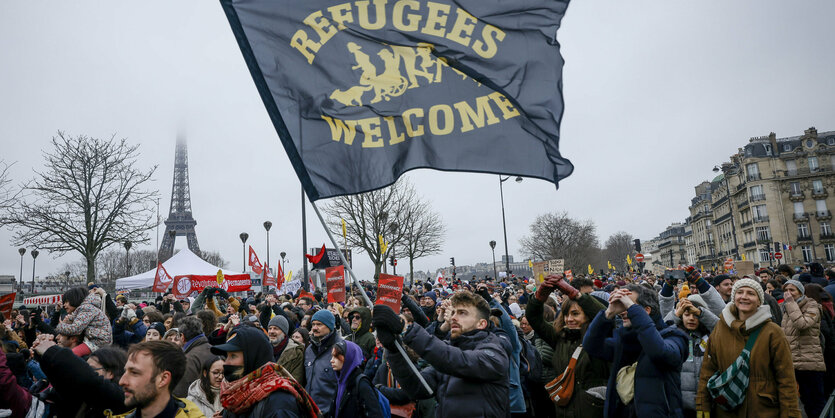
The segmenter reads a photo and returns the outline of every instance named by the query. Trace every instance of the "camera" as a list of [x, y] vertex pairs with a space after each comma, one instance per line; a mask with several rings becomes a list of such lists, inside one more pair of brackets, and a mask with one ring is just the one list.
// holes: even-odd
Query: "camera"
[[664, 279], [667, 280], [686, 280], [685, 270], [666, 270], [664, 274]]

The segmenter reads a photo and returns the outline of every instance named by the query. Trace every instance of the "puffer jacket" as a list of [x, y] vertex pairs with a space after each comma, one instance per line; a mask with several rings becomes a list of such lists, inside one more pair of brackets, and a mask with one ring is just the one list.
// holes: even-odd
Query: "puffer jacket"
[[187, 399], [195, 404], [206, 417], [213, 417], [215, 412], [223, 410], [220, 399], [220, 392], [219, 387], [215, 392], [215, 397], [214, 402], [209, 402], [205, 393], [202, 388], [200, 379], [193, 382], [188, 388], [188, 394]]
[[809, 297], [803, 297], [799, 303], [794, 300], [783, 302], [784, 313], [782, 321], [782, 328], [788, 341], [792, 356], [792, 360], [795, 370], [816, 371], [826, 371], [820, 336], [821, 332], [821, 312], [818, 303]]
[[[508, 372], [509, 364], [507, 341], [490, 331], [476, 329], [451, 340], [449, 344], [431, 335], [423, 327], [411, 325], [405, 334], [402, 341], [431, 365], [420, 372], [431, 388], [438, 403], [436, 417], [453, 417], [457, 418], [480, 417], [510, 417]], [[390, 368], [403, 389], [416, 399], [428, 399], [430, 395], [411, 370], [398, 351], [387, 351]]]
[[[582, 350], [575, 367], [575, 387], [571, 401], [565, 407], [555, 406], [557, 417], [603, 417], [604, 400], [590, 395], [587, 390], [596, 387], [605, 387], [610, 372], [608, 363], [601, 359], [590, 357], [588, 351]], [[543, 320], [543, 303], [535, 298], [531, 298], [526, 309], [526, 317], [534, 330], [553, 350], [550, 366], [555, 373], [555, 377], [563, 373], [568, 365], [575, 350], [582, 342], [584, 334], [579, 330], [564, 330], [557, 332], [553, 325]], [[577, 301], [583, 311], [595, 315], [604, 309], [594, 296], [582, 295]]]
[[68, 315], [69, 321], [59, 323], [54, 329], [59, 333], [65, 335], [84, 335], [84, 341], [92, 351], [112, 343], [112, 329], [107, 316], [100, 308], [101, 304], [101, 299], [97, 294], [93, 293], [88, 295], [79, 306], [72, 313]]
[[371, 324], [371, 311], [365, 307], [355, 307], [349, 312], [349, 316], [354, 313], [359, 313], [361, 317], [361, 324], [357, 330], [351, 330], [351, 335], [346, 335], [344, 339], [347, 341], [351, 341], [358, 345], [362, 350], [364, 358], [367, 360], [373, 352], [376, 343], [374, 335], [370, 332]]
[[[772, 418], [801, 417], [798, 407], [798, 393], [789, 345], [781, 328], [771, 321], [771, 308], [765, 304], [759, 307], [758, 311], [744, 322], [738, 319], [736, 307], [730, 303], [723, 311], [720, 319], [710, 336], [702, 365], [696, 400], [696, 411], [711, 411], [711, 417], [721, 418], [742, 417]], [[744, 401], [736, 410], [729, 412], [717, 406], [711, 398], [706, 386], [708, 379], [716, 373], [725, 371], [740, 355], [751, 332], [760, 327], [763, 327], [751, 351], [749, 369], [749, 383]]]
[[332, 346], [342, 339], [336, 331], [333, 331], [320, 342], [316, 342], [312, 337], [310, 344], [306, 349], [304, 354], [305, 376], [306, 380], [305, 385], [305, 389], [320, 409], [323, 416], [327, 415], [331, 404], [336, 395], [337, 383], [337, 376], [330, 363]]

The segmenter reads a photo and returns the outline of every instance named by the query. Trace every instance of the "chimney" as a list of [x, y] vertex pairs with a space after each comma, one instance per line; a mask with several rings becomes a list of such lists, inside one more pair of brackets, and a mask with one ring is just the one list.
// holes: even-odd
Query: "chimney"
[[817, 131], [815, 127], [813, 126], [808, 129], [804, 131], [805, 135], [813, 139], [817, 139]]

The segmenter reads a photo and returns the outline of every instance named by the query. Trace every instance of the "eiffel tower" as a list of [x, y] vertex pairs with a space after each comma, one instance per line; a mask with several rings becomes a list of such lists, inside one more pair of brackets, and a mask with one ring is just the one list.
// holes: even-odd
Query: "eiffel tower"
[[173, 255], [175, 236], [185, 236], [189, 250], [197, 255], [201, 254], [195, 231], [196, 221], [192, 215], [188, 170], [187, 147], [184, 137], [178, 137], [176, 146], [172, 194], [169, 215], [165, 222], [166, 228], [158, 255], [160, 262], [164, 262]]

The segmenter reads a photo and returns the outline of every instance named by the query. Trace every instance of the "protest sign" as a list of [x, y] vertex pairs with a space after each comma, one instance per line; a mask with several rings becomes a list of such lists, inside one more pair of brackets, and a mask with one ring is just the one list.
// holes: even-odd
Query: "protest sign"
[[0, 313], [2, 313], [7, 317], [5, 318], [10, 318], [13, 307], [14, 301], [17, 293], [10, 293], [0, 297]]
[[736, 270], [737, 276], [742, 277], [747, 276], [754, 277], [754, 265], [753, 261], [747, 260], [749, 261], [737, 261], [734, 263], [734, 267]]
[[396, 313], [400, 313], [401, 298], [404, 279], [404, 277], [385, 274], [380, 274], [376, 302], [375, 300], [375, 305], [386, 305], [392, 308]]
[[286, 294], [295, 295], [297, 291], [301, 288], [302, 284], [300, 279], [284, 282], [277, 294], [282, 295]]
[[[208, 286], [216, 287], [217, 275], [181, 275], [175, 276], [172, 291], [176, 298], [184, 298], [190, 296], [194, 296]], [[251, 280], [248, 274], [226, 275], [224, 282], [219, 287], [228, 292], [235, 292], [249, 290], [251, 286]]]
[[328, 303], [337, 303], [346, 301], [345, 289], [344, 266], [340, 265], [341, 266], [326, 268], [325, 273], [326, 278], [327, 296]]

